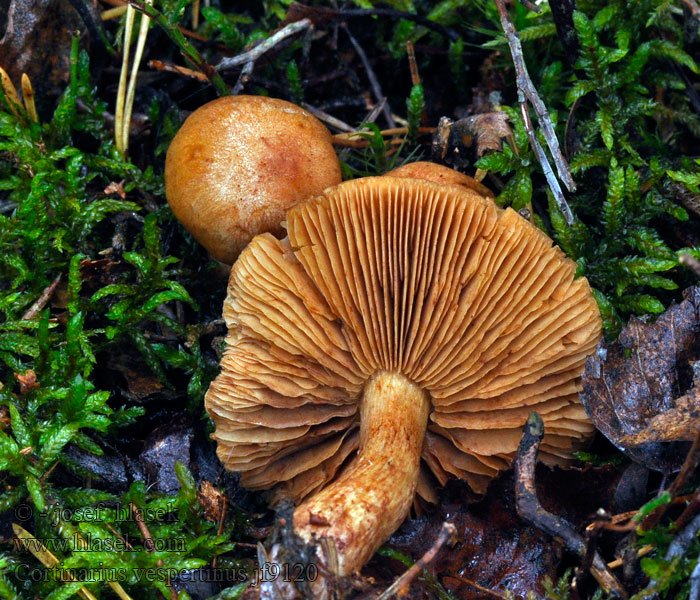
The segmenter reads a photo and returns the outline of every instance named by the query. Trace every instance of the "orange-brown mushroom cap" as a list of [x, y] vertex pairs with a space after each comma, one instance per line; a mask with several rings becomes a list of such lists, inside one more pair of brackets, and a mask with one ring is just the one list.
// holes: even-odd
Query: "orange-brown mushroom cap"
[[424, 161], [416, 161], [418, 162], [408, 163], [386, 173], [385, 176], [422, 179], [444, 185], [452, 185], [466, 188], [486, 197], [493, 198], [494, 194], [490, 189], [475, 179], [467, 175], [446, 166], [435, 163]]
[[333, 147], [330, 133], [316, 118], [298, 106], [283, 100], [258, 96], [237, 95], [223, 97], [203, 105], [188, 117], [170, 145], [165, 164], [166, 196], [174, 214], [192, 234], [216, 258], [229, 265], [255, 235], [266, 231], [280, 236], [284, 232], [280, 225], [287, 210], [297, 202], [320, 193], [327, 187], [341, 183], [340, 164]]
[[227, 469], [242, 472], [242, 484], [252, 489], [273, 489], [273, 499], [288, 497], [298, 501], [325, 487], [354, 456], [359, 444], [359, 405], [365, 384], [378, 372], [398, 372], [428, 395], [431, 413], [421, 454], [423, 468], [416, 491], [429, 497], [431, 478], [443, 485], [451, 476], [464, 479], [476, 492], [483, 492], [491, 478], [510, 465], [530, 410], [540, 413], [547, 429], [539, 456], [550, 465], [567, 463], [594, 430], [578, 398], [580, 375], [601, 334], [601, 318], [586, 278], [573, 278], [576, 267], [546, 235], [510, 209], [500, 210], [493, 202], [467, 189], [387, 176], [348, 181], [294, 207], [287, 215], [288, 240], [260, 235], [242, 252], [231, 273], [223, 314], [230, 331], [220, 373], [207, 392], [206, 407], [216, 425], [217, 454]]

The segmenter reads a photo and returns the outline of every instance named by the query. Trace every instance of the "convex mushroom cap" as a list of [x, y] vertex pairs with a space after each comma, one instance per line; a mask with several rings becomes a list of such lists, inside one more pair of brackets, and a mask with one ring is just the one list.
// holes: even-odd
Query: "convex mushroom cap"
[[453, 185], [466, 188], [486, 197], [493, 198], [494, 194], [490, 189], [473, 178], [467, 175], [446, 166], [435, 163], [424, 161], [416, 161], [418, 162], [408, 163], [386, 173], [385, 176], [421, 179], [444, 185]]
[[566, 465], [594, 430], [578, 398], [586, 356], [593, 352], [601, 333], [601, 319], [586, 278], [574, 278], [576, 265], [543, 233], [510, 209], [502, 210], [472, 190], [417, 180], [384, 176], [348, 181], [294, 207], [287, 215], [288, 240], [261, 234], [244, 250], [232, 269], [224, 312], [229, 331], [221, 372], [206, 394], [206, 408], [216, 424], [217, 453], [226, 468], [242, 472], [242, 484], [253, 490], [271, 489], [272, 502], [289, 497], [300, 503], [294, 514], [294, 530], [307, 541], [328, 536], [336, 545], [339, 574], [348, 574], [361, 567], [406, 516], [415, 493], [433, 500], [433, 486], [461, 477], [477, 492], [484, 492], [490, 479], [510, 465], [530, 410], [539, 412], [547, 428], [539, 456], [549, 465]]
[[282, 100], [258, 96], [237, 95], [219, 98], [200, 107], [188, 117], [170, 145], [167, 155], [165, 170], [166, 196], [174, 214], [201, 244], [217, 259], [229, 264], [255, 235], [265, 232], [283, 235], [281, 223], [287, 210], [298, 201], [320, 193], [327, 187], [340, 183], [341, 175], [339, 161], [333, 147], [330, 133], [316, 118], [298, 106]]

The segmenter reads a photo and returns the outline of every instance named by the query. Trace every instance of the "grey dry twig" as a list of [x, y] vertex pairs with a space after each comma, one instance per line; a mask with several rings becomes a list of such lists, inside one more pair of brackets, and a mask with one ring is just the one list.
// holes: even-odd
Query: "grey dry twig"
[[[535, 472], [538, 450], [544, 434], [544, 424], [538, 413], [532, 412], [525, 425], [523, 434], [514, 463], [516, 483], [516, 509], [519, 516], [554, 537], [564, 542], [567, 549], [584, 559], [586, 552], [586, 544], [582, 537], [568, 521], [545, 510], [538, 501], [535, 486]], [[610, 571], [599, 554], [595, 552], [592, 556], [590, 571], [605, 592], [617, 598], [627, 598], [627, 593], [615, 576]]]
[[572, 225], [574, 221], [574, 217], [542, 146], [537, 139], [533, 125], [529, 115], [529, 104], [532, 105], [556, 166], [558, 176], [564, 183], [569, 191], [575, 191], [576, 187], [572, 177], [566, 160], [561, 151], [548, 110], [539, 95], [531, 80], [523, 57], [521, 44], [517, 33], [511, 21], [503, 0], [494, 0], [498, 9], [501, 23], [509, 45], [515, 70], [519, 102], [523, 119], [531, 147], [541, 165], [545, 176], [556, 201], [568, 225]]

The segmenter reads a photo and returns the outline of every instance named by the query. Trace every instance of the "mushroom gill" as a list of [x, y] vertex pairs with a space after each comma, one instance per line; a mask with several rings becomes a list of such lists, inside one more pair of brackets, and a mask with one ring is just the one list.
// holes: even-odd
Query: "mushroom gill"
[[484, 492], [490, 479], [509, 466], [529, 412], [535, 409], [543, 418], [546, 430], [540, 457], [549, 465], [564, 465], [594, 430], [579, 402], [580, 375], [601, 334], [601, 320], [586, 278], [574, 279], [575, 265], [540, 231], [510, 209], [502, 210], [472, 190], [417, 180], [383, 176], [345, 182], [293, 207], [287, 214], [288, 239], [280, 241], [268, 234], [255, 237], [232, 268], [223, 314], [230, 331], [220, 373], [207, 392], [206, 407], [216, 425], [217, 454], [227, 469], [241, 472], [243, 485], [253, 490], [271, 489], [273, 502], [288, 497], [301, 504], [294, 513], [295, 531], [306, 541], [329, 536], [337, 546], [339, 574], [349, 574], [360, 567], [405, 518], [416, 491], [427, 499], [434, 496], [429, 482], [462, 477], [475, 492]]

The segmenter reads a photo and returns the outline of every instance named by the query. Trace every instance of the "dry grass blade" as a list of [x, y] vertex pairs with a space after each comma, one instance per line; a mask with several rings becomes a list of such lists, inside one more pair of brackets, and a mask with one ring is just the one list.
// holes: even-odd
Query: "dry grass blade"
[[[124, 118], [122, 135], [123, 153], [125, 154], [128, 150], [130, 126], [134, 100], [137, 78], [140, 64], [143, 54], [150, 24], [150, 19], [146, 14], [142, 13], [137, 43], [132, 66], [124, 110]], [[154, 0], [145, 0], [145, 3], [151, 5]]]
[[[59, 559], [44, 546], [41, 541], [36, 538], [30, 533], [19, 525], [13, 522], [12, 527], [15, 535], [21, 543], [24, 548], [28, 551], [43, 565], [48, 569], [52, 569], [59, 565]], [[78, 592], [81, 596], [87, 600], [98, 600], [87, 588], [83, 587]], [[68, 581], [76, 581], [70, 574], [70, 572], [66, 572], [65, 576]]]
[[[133, 6], [129, 5], [126, 11], [126, 19], [124, 33], [123, 56], [115, 112], [115, 145], [122, 156], [126, 155], [128, 149], [131, 118], [132, 113], [137, 79], [139, 67], [145, 46], [150, 21], [149, 17], [142, 13], [138, 37], [127, 88], [127, 75], [130, 51], [130, 43], [134, 24], [135, 10]], [[153, 0], [146, 0], [146, 4], [151, 5]]]
[[133, 30], [135, 10], [131, 5], [127, 7], [124, 29], [124, 40], [122, 56], [122, 62], [118, 89], [115, 110], [115, 123], [114, 127], [115, 145], [120, 154], [125, 155], [125, 150], [123, 143], [123, 134], [126, 90], [127, 88], [127, 77], [130, 49], [130, 42]]
[[21, 80], [21, 85], [25, 108], [31, 120], [38, 123], [38, 116], [35, 104], [33, 86], [32, 88], [31, 82], [27, 74], [23, 73]]
[[19, 96], [15, 87], [6, 71], [0, 66], [0, 83], [4, 92], [9, 108], [16, 117], [23, 120], [22, 111], [22, 105]]

